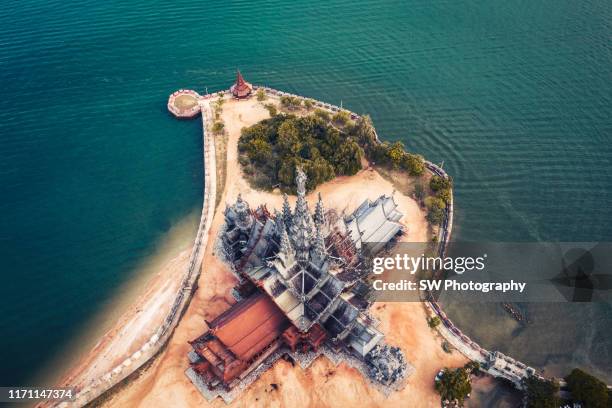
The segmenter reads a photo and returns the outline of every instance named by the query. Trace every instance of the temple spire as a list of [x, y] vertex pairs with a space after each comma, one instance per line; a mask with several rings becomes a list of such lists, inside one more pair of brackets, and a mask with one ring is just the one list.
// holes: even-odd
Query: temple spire
[[286, 228], [283, 228], [281, 234], [281, 239], [279, 251], [280, 252], [284, 254], [289, 254], [292, 252], [292, 248], [291, 244]]
[[312, 233], [312, 221], [310, 213], [308, 209], [308, 204], [305, 197], [306, 187], [305, 187], [307, 178], [304, 172], [298, 167], [296, 176], [297, 192], [298, 195], [295, 209], [292, 220], [291, 229], [291, 235], [296, 253], [298, 259], [304, 261], [308, 259], [309, 250], [311, 245]]
[[298, 167], [296, 170], [296, 184], [298, 197], [302, 196], [303, 197], [305, 196], [306, 190], [306, 185], [307, 177], [306, 175], [301, 168]]
[[323, 258], [326, 253], [326, 251], [325, 242], [319, 226], [317, 226], [316, 229], [314, 247], [315, 254], [320, 258]]
[[319, 227], [324, 225], [325, 221], [325, 213], [321, 194], [319, 191], [318, 196], [318, 200], [315, 208], [314, 215], [314, 221], [316, 226]]
[[290, 228], [292, 223], [292, 212], [289, 203], [287, 194], [283, 194], [282, 219], [286, 227], [286, 228]]
[[243, 230], [248, 229], [251, 225], [252, 219], [249, 208], [248, 203], [243, 200], [240, 193], [238, 196], [236, 202], [233, 206], [237, 216], [236, 225]]

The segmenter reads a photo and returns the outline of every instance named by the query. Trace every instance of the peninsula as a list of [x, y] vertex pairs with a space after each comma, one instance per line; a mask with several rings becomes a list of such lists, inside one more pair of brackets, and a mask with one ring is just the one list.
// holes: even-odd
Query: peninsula
[[[223, 403], [263, 407], [275, 403], [294, 406], [316, 406], [331, 400], [340, 405], [380, 406], [411, 402], [431, 406], [441, 403], [433, 381], [441, 367], [461, 367], [469, 361], [459, 344], [453, 344], [460, 352], [449, 352], [440, 346], [457, 332], [450, 330], [433, 331], [427, 320], [436, 314], [445, 317], [434, 302], [372, 303], [365, 290], [358, 248], [370, 242], [378, 242], [377, 252], [398, 241], [433, 243], [443, 253], [452, 229], [452, 192], [445, 173], [439, 167], [404, 152], [395, 145], [380, 142], [371, 123], [367, 128], [371, 140], [370, 153], [398, 161], [396, 166], [374, 166], [367, 155], [359, 155], [359, 167], [346, 165], [343, 176], [317, 178], [315, 165], [306, 164], [307, 177], [297, 162], [292, 172], [294, 184], [282, 183], [264, 190], [244, 167], [246, 163], [239, 147], [243, 130], [280, 114], [298, 118], [314, 115], [329, 121], [331, 133], [346, 134], [357, 125], [368, 126], [368, 119], [336, 106], [250, 84], [239, 73], [230, 90], [204, 95], [191, 90], [180, 90], [169, 96], [168, 109], [176, 118], [189, 119], [202, 115], [205, 177], [205, 195], [201, 220], [194, 246], [149, 287], [134, 310], [129, 311], [85, 359], [61, 383], [78, 387], [76, 407], [95, 401], [105, 406], [218, 406]], [[433, 187], [419, 194], [418, 180]], [[408, 175], [421, 164], [420, 178]], [[381, 234], [363, 234], [370, 227]], [[281, 190], [297, 193], [297, 197], [284, 195]], [[313, 214], [308, 209], [308, 202], [316, 204]], [[131, 328], [139, 327], [137, 336]]]

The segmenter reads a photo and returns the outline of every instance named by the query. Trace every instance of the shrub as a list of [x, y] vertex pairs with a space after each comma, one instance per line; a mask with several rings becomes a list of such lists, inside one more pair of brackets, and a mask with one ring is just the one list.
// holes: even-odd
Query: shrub
[[438, 326], [441, 322], [440, 318], [437, 316], [435, 316], [428, 319], [428, 325], [430, 328], [434, 328]]
[[606, 384], [595, 377], [577, 368], [576, 367], [566, 378], [567, 384], [574, 401], [583, 403], [585, 407], [602, 408], [606, 408], [610, 405], [608, 392]]
[[263, 88], [259, 88], [256, 93], [257, 100], [260, 101], [265, 101], [267, 98], [266, 94]]
[[280, 100], [281, 106], [289, 110], [297, 110], [301, 105], [302, 101], [300, 98], [291, 96], [281, 96]]
[[440, 377], [435, 383], [435, 390], [441, 395], [441, 399], [451, 401], [458, 400], [461, 405], [471, 391], [471, 384], [468, 372], [463, 368], [458, 368], [453, 370], [445, 368]]
[[316, 108], [314, 112], [314, 115], [319, 118], [326, 122], [329, 122], [331, 119], [330, 113], [320, 108]]
[[428, 213], [426, 217], [429, 222], [435, 225], [439, 225], [443, 221], [446, 207], [446, 203], [441, 199], [437, 197], [427, 197], [425, 200], [425, 205], [428, 210]]
[[555, 382], [546, 380], [542, 380], [533, 376], [524, 379], [526, 405], [530, 408], [558, 408], [560, 400], [557, 395], [559, 388]]
[[404, 153], [400, 163], [401, 168], [408, 171], [410, 175], [415, 176], [419, 176], [423, 174], [425, 170], [424, 158], [422, 156], [405, 152]]
[[271, 104], [265, 104], [264, 106], [268, 111], [271, 117], [276, 116], [277, 114], [277, 109], [275, 105]]
[[430, 182], [430, 187], [433, 191], [437, 191], [451, 188], [452, 184], [452, 183], [451, 179], [443, 177], [435, 175], [437, 176], [433, 176]]
[[338, 125], [342, 126], [347, 124], [350, 120], [350, 116], [348, 111], [342, 110], [335, 113], [332, 118], [333, 122]]

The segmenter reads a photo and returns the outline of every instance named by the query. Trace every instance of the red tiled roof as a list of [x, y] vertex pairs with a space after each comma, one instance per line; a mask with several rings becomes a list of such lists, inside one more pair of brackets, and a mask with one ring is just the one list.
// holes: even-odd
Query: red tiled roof
[[237, 74], [236, 82], [231, 86], [231, 91], [234, 95], [238, 97], [242, 97], [248, 95], [252, 89], [252, 85], [245, 81], [238, 69]]
[[285, 330], [290, 324], [281, 311], [270, 298], [262, 293], [260, 293], [236, 304], [215, 319], [210, 325], [211, 330], [218, 339], [241, 360], [247, 361], [260, 352]]

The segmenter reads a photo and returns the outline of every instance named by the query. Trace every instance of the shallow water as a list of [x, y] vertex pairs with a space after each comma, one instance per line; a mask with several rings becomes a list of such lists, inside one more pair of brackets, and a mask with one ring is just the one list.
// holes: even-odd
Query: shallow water
[[[404, 141], [408, 148], [443, 164], [456, 181], [456, 239], [503, 241], [563, 240], [589, 241], [612, 240], [612, 118], [611, 29], [612, 5], [606, 1], [478, 2], [470, 5], [429, 1], [384, 2], [314, 1], [307, 4], [267, 1], [260, 2], [144, 1], [117, 2], [3, 1], [0, 16], [0, 258], [3, 264], [0, 291], [0, 325], [4, 328], [0, 346], [0, 384], [21, 384], [57, 355], [137, 272], [172, 225], [201, 205], [202, 176], [200, 123], [175, 121], [165, 111], [166, 96], [179, 87], [216, 90], [228, 87], [237, 67], [253, 82], [307, 95], [371, 114], [382, 138]], [[562, 308], [538, 304], [530, 309], [536, 323], [519, 334], [493, 307], [477, 323], [470, 318], [471, 306], [457, 305], [448, 311], [471, 336], [536, 364], [598, 364], [594, 356], [610, 362], [610, 307]], [[612, 381], [612, 363], [603, 368]]]

